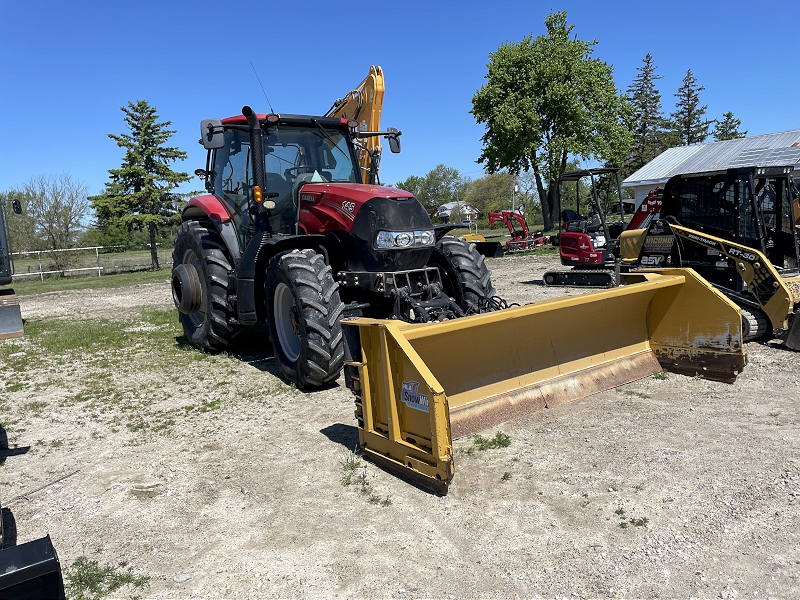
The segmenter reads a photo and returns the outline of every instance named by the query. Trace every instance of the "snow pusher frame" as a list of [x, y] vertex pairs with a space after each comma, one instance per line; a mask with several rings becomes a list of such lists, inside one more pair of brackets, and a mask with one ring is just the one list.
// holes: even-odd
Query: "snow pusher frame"
[[506, 310], [437, 323], [419, 324], [361, 318], [342, 320], [346, 345], [345, 378], [355, 398], [361, 450], [365, 457], [433, 492], [445, 495], [454, 474], [453, 440], [544, 408], [548, 408], [651, 375], [662, 369], [731, 382], [746, 364], [741, 335], [741, 314], [739, 308], [690, 269], [647, 270], [623, 275], [625, 286], [583, 295], [549, 300]]

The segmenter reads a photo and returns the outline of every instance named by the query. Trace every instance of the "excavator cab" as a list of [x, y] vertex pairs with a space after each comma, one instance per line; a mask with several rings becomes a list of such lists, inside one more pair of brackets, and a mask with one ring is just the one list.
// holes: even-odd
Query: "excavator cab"
[[[610, 204], [612, 187], [611, 178], [616, 182], [616, 198], [619, 202], [620, 220], [624, 212], [620, 184], [617, 169], [608, 168], [604, 169], [590, 169], [563, 173], [557, 182], [559, 208], [569, 199], [575, 201], [575, 210], [565, 208], [559, 212], [559, 248], [563, 265], [613, 266], [615, 260], [614, 243], [624, 228], [624, 222], [608, 222], [601, 201], [602, 190], [606, 191], [606, 204]], [[567, 190], [567, 184], [574, 183], [574, 190]], [[587, 194], [585, 182], [588, 178], [589, 188]], [[582, 198], [582, 188], [585, 194]]]

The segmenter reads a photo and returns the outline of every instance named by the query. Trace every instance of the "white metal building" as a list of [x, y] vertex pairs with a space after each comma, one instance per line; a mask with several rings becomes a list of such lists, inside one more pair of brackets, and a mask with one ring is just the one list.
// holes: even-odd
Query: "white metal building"
[[800, 129], [783, 132], [688, 146], [670, 148], [645, 165], [623, 181], [621, 186], [634, 188], [637, 209], [650, 190], [659, 186], [663, 187], [671, 176], [679, 174], [712, 171], [745, 166], [768, 166], [795, 165], [795, 181], [800, 180]]

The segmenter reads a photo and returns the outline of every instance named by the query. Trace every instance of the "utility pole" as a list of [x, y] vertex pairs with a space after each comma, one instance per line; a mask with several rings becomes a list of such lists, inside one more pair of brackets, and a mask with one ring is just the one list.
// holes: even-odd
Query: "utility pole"
[[512, 206], [511, 208], [512, 212], [515, 212], [515, 195], [518, 191], [518, 186], [516, 181], [516, 177], [515, 176], [513, 180], [512, 195]]

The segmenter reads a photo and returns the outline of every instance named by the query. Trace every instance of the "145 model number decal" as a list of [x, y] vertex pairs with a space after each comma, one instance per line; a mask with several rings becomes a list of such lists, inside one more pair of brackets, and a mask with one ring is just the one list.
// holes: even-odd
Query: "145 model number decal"
[[342, 202], [342, 210], [349, 213], [353, 213], [355, 209], [355, 202], [349, 201], [346, 201]]

